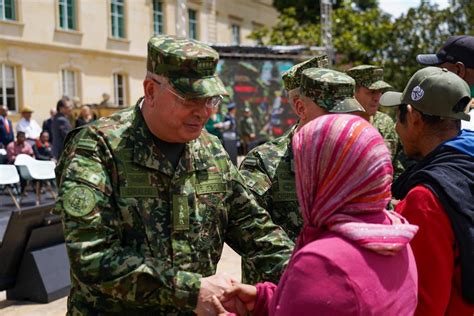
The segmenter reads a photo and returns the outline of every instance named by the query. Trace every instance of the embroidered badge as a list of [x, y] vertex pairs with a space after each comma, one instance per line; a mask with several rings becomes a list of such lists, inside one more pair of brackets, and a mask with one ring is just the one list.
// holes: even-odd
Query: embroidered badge
[[413, 101], [417, 101], [421, 99], [424, 95], [424, 90], [419, 86], [417, 86], [413, 88], [411, 95], [411, 97]]
[[94, 193], [92, 189], [86, 186], [82, 185], [78, 185], [66, 193], [64, 197], [64, 208], [67, 213], [72, 216], [77, 217], [81, 217], [86, 215], [90, 213], [93, 209], [96, 203], [95, 197]]

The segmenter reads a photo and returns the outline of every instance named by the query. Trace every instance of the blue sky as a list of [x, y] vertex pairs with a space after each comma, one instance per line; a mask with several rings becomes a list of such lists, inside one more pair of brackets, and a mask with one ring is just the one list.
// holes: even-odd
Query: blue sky
[[[420, 0], [379, 0], [380, 7], [385, 11], [391, 14], [392, 16], [397, 17], [403, 13], [405, 13], [408, 9], [412, 7], [416, 7], [420, 4]], [[431, 0], [432, 3], [436, 3], [442, 8], [447, 8], [449, 0]]]

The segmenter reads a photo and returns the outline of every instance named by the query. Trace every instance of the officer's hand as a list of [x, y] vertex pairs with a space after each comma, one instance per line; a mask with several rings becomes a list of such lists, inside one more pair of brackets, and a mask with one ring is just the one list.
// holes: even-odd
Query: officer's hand
[[212, 303], [215, 310], [218, 316], [226, 316], [235, 315], [230, 313], [224, 308], [224, 307], [217, 297], [214, 294], [212, 297]]
[[[230, 288], [226, 289], [220, 297], [221, 302], [225, 308], [231, 312], [236, 313], [240, 315], [244, 315], [254, 310], [257, 294], [257, 288], [254, 286], [246, 284], [236, 283], [234, 281], [234, 285]], [[242, 304], [245, 309], [245, 311], [242, 311]]]
[[212, 304], [212, 296], [214, 295], [219, 296], [223, 294], [225, 289], [232, 286], [232, 281], [238, 282], [232, 278], [228, 275], [224, 274], [217, 274], [209, 277], [201, 278], [201, 286], [198, 298], [198, 302], [196, 308], [194, 312], [199, 315], [217, 315]]

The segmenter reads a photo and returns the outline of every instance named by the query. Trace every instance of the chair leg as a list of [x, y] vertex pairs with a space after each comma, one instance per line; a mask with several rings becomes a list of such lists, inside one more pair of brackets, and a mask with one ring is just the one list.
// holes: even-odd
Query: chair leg
[[53, 189], [51, 184], [49, 180], [47, 182], [46, 180], [47, 186], [47, 188], [50, 193], [51, 193], [52, 197], [56, 200], [57, 196]]
[[36, 204], [37, 206], [40, 205], [40, 190], [41, 186], [40, 185], [40, 181], [36, 181]]
[[10, 187], [7, 186], [6, 188], [14, 203], [18, 210], [19, 208], [20, 210], [20, 207], [16, 198], [13, 194], [10, 188]]

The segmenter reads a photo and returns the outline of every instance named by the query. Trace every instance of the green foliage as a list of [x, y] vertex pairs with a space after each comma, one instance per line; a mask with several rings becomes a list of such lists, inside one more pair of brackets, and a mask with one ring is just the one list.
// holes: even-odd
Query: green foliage
[[[435, 53], [449, 36], [463, 34], [474, 35], [474, 0], [453, 0], [450, 8], [440, 10], [437, 5], [433, 5], [426, 1], [422, 1], [419, 7], [410, 9], [407, 13], [395, 19], [378, 8], [376, 0], [360, 0], [356, 3], [349, 1], [338, 0], [332, 16], [333, 24], [333, 43], [336, 53], [336, 63], [335, 68], [343, 69], [360, 64], [376, 64], [385, 66], [385, 79], [397, 89], [402, 89], [411, 75], [422, 66], [416, 62], [416, 55], [424, 53]], [[288, 8], [287, 4], [302, 5], [307, 2], [318, 3], [320, 1], [310, 0], [304, 1], [274, 0], [275, 6], [280, 5], [279, 9], [281, 13], [275, 26], [271, 29], [261, 29], [251, 34], [251, 38], [267, 45], [292, 45], [301, 44], [311, 46], [320, 46], [321, 30], [319, 22], [312, 22], [301, 17], [297, 6]]]

